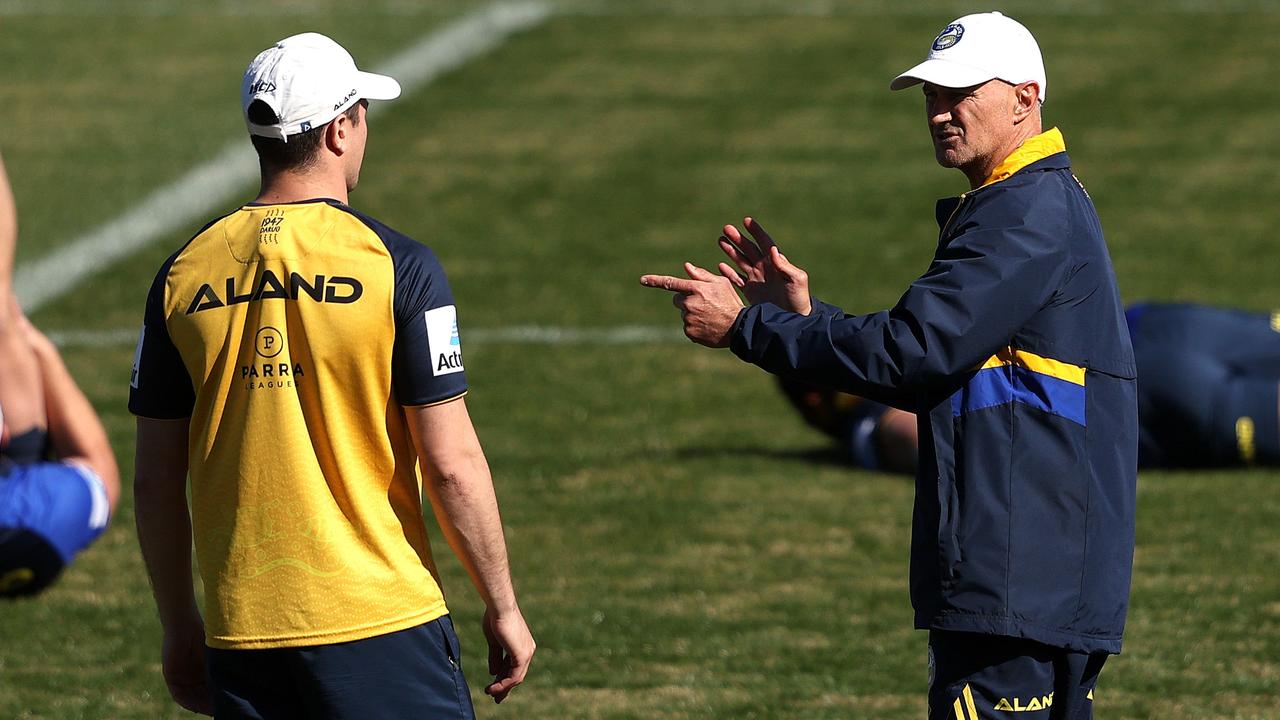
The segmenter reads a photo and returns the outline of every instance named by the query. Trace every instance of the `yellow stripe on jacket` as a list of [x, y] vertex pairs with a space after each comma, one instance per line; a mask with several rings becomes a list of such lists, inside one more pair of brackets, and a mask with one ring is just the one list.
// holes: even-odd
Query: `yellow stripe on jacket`
[[1012, 365], [1022, 367], [1034, 372], [1083, 386], [1085, 382], [1085, 368], [1083, 367], [1044, 357], [1030, 352], [1006, 347], [998, 352], [978, 368], [985, 369]]

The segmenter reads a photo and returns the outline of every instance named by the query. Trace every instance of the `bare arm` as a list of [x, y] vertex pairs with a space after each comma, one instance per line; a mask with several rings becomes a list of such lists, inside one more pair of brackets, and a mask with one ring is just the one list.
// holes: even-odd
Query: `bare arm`
[[193, 585], [191, 524], [186, 495], [189, 420], [158, 420], [139, 417], [137, 421], [136, 466], [134, 482], [135, 510], [138, 537], [164, 632], [162, 655], [164, 676], [171, 695], [183, 708], [212, 715], [211, 696], [205, 680], [204, 633]]
[[17, 236], [17, 223], [15, 202], [2, 157], [0, 160], [0, 298], [7, 298], [12, 288], [12, 275]]
[[5, 167], [0, 158], [0, 367], [4, 370], [0, 375], [0, 407], [3, 411], [5, 427], [12, 436], [45, 427], [46, 416], [40, 384], [40, 371], [23, 328], [25, 322], [16, 298], [12, 294], [12, 275], [17, 236], [16, 207]]
[[103, 482], [113, 513], [120, 495], [119, 471], [107, 434], [96, 412], [67, 369], [57, 349], [51, 341], [24, 318], [22, 323], [27, 339], [38, 361], [47, 419], [47, 432], [53, 452], [59, 460], [79, 462], [89, 467]]
[[500, 703], [523, 679], [535, 649], [535, 644], [519, 609], [509, 570], [506, 546], [497, 502], [488, 465], [470, 419], [464, 400], [460, 399], [437, 405], [405, 408], [406, 416], [420, 459], [426, 489], [439, 524], [454, 553], [464, 565], [486, 606], [485, 633], [489, 646], [489, 669], [496, 679], [484, 691]]

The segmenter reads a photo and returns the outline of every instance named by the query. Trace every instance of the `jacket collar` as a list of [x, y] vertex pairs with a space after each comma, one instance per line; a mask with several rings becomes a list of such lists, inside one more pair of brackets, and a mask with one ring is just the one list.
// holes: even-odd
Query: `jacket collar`
[[936, 220], [941, 230], [945, 230], [948, 222], [963, 199], [972, 193], [1004, 180], [1033, 165], [1037, 169], [1064, 169], [1070, 167], [1070, 161], [1065, 152], [1065, 142], [1061, 132], [1056, 127], [1028, 139], [995, 168], [984, 184], [959, 196], [938, 200], [935, 209]]
[[1056, 154], [1065, 152], [1065, 141], [1060, 130], [1055, 127], [1025, 141], [995, 168], [980, 187], [984, 187], [1006, 179], [1031, 164]]

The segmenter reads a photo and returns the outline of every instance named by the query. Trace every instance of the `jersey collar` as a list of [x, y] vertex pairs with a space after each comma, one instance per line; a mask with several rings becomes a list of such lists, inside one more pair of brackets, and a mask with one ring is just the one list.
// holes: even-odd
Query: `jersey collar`
[[1058, 153], [1065, 152], [1065, 141], [1059, 129], [1055, 127], [1038, 135], [1028, 139], [996, 167], [980, 188], [1006, 179], [1025, 167], [1033, 163]]
[[346, 205], [337, 199], [326, 197], [316, 197], [292, 201], [275, 203], [265, 203], [254, 201], [246, 203], [241, 207], [269, 207], [323, 203], [340, 206]]

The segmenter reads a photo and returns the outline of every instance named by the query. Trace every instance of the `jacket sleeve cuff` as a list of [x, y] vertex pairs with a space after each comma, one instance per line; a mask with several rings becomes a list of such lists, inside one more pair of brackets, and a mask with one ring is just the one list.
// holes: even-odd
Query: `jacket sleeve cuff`
[[739, 314], [730, 332], [730, 350], [745, 362], [759, 365], [772, 372], [778, 371], [764, 364], [765, 354], [773, 343], [780, 339], [779, 326], [787, 323], [792, 324], [814, 318], [828, 320], [845, 316], [844, 312], [839, 308], [811, 298], [812, 309], [810, 315], [804, 316], [785, 310], [772, 303], [762, 303], [744, 308]]
[[745, 361], [750, 362], [745, 353], [750, 342], [744, 337], [744, 328], [749, 321], [747, 317], [759, 306], [745, 306], [738, 314], [729, 332], [730, 344], [730, 350], [741, 359]]

